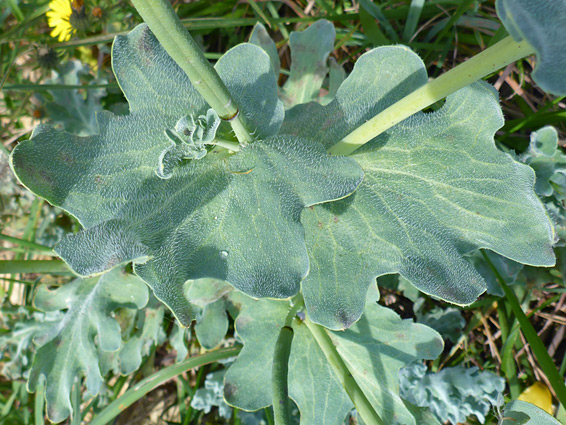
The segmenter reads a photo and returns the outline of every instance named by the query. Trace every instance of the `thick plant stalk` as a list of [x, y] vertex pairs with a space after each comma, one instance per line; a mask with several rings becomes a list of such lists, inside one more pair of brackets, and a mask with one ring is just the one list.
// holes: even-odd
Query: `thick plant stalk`
[[304, 301], [300, 292], [294, 299], [294, 303], [287, 315], [284, 326], [281, 329], [275, 346], [272, 370], [272, 395], [275, 425], [288, 425], [291, 423], [290, 414], [290, 405], [288, 393], [288, 365], [294, 332], [292, 326], [293, 319], [297, 313], [304, 305]]
[[367, 425], [386, 425], [373, 408], [360, 387], [355, 380], [341, 357], [335, 347], [326, 331], [323, 327], [312, 322], [307, 316], [304, 321], [319, 346], [322, 350], [336, 376], [346, 391], [360, 416]]
[[238, 355], [241, 349], [240, 347], [234, 347], [230, 348], [217, 350], [195, 357], [192, 357], [174, 365], [165, 368], [151, 375], [138, 383], [103, 409], [90, 423], [90, 425], [104, 425], [111, 421], [123, 411], [145, 395], [162, 384], [188, 370]]
[[292, 328], [288, 326], [283, 326], [280, 331], [275, 347], [273, 364], [272, 369], [272, 382], [273, 404], [274, 415], [275, 421], [275, 425], [290, 425], [290, 405], [288, 393], [288, 365], [292, 342], [294, 333]]
[[336, 155], [349, 155], [357, 149], [382, 133], [405, 119], [466, 86], [522, 58], [534, 53], [533, 47], [525, 41], [517, 42], [510, 37], [506, 38], [442, 75], [426, 84], [381, 112], [357, 128], [329, 149], [329, 153]]
[[520, 328], [529, 344], [540, 367], [548, 379], [561, 405], [566, 407], [566, 387], [564, 383], [564, 379], [560, 374], [555, 364], [533, 326], [523, 311], [515, 293], [511, 290], [499, 272], [495, 267], [483, 250], [482, 255], [494, 273], [504, 292], [507, 300], [520, 325]]
[[131, 0], [135, 7], [145, 22], [166, 51], [177, 64], [185, 71], [195, 88], [222, 119], [230, 122], [239, 142], [244, 145], [252, 140], [250, 133], [246, 127], [237, 105], [230, 94], [227, 88], [189, 33], [184, 27], [168, 0]]

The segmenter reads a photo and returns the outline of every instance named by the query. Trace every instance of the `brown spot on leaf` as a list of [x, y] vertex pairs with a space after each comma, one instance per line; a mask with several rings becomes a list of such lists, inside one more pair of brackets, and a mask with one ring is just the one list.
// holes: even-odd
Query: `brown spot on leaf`
[[233, 384], [229, 382], [225, 382], [224, 390], [224, 394], [226, 399], [231, 399], [237, 392], [237, 387]]

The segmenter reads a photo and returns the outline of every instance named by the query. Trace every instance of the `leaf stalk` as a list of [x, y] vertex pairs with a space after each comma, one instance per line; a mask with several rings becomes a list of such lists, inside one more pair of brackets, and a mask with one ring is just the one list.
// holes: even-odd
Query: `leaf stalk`
[[376, 412], [362, 390], [357, 383], [341, 357], [325, 329], [321, 326], [314, 323], [306, 316], [304, 321], [319, 346], [322, 350], [336, 376], [347, 393], [364, 422], [368, 425], [386, 425]]
[[293, 300], [293, 304], [286, 317], [284, 325], [281, 329], [275, 345], [272, 369], [272, 402], [274, 414], [275, 425], [289, 425], [291, 422], [290, 409], [290, 402], [288, 394], [288, 365], [294, 332], [292, 326], [293, 320], [297, 313], [304, 305], [303, 296], [299, 293]]
[[335, 155], [348, 155], [366, 143], [405, 119], [462, 88], [522, 58], [534, 53], [534, 48], [525, 41], [517, 42], [510, 37], [504, 39], [437, 78], [429, 82], [402, 99], [387, 108], [357, 128], [329, 149], [329, 153]]
[[187, 75], [196, 89], [223, 120], [229, 120], [239, 142], [244, 145], [252, 141], [251, 132], [247, 129], [237, 105], [222, 80], [202, 52], [192, 37], [183, 25], [168, 0], [133, 0], [132, 2], [143, 19], [165, 50]]

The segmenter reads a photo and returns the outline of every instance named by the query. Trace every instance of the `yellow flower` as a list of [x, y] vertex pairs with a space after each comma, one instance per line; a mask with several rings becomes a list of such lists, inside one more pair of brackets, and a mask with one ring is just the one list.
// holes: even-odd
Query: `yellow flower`
[[50, 9], [46, 14], [49, 26], [54, 28], [50, 34], [52, 37], [57, 38], [60, 42], [69, 40], [74, 30], [70, 22], [70, 18], [72, 13], [71, 4], [69, 0], [52, 0], [49, 4]]

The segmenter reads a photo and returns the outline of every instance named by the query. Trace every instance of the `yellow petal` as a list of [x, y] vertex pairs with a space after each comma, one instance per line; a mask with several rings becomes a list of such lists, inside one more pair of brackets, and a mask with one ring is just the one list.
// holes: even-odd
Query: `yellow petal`
[[545, 411], [551, 415], [553, 415], [552, 397], [550, 391], [547, 386], [540, 382], [535, 382], [535, 383], [523, 391], [518, 398], [519, 400], [531, 403]]

